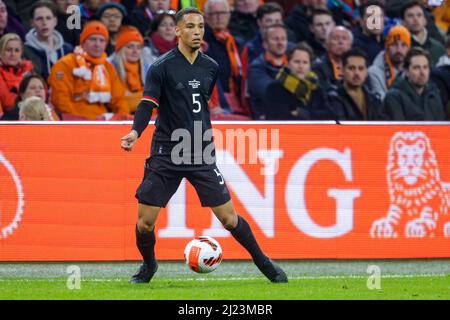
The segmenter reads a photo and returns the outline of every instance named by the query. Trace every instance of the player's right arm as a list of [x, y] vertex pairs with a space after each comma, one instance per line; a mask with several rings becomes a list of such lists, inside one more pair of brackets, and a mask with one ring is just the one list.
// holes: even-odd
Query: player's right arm
[[131, 151], [133, 148], [135, 143], [147, 126], [151, 118], [153, 108], [156, 107], [155, 103], [142, 99], [137, 108], [137, 110], [134, 116], [134, 120], [132, 129], [129, 134], [121, 138], [121, 147], [126, 151]]
[[162, 81], [161, 71], [160, 65], [153, 64], [149, 69], [147, 74], [143, 96], [137, 108], [134, 118], [133, 126], [131, 132], [121, 139], [121, 147], [127, 151], [131, 151], [138, 138], [139, 138], [147, 126], [151, 118], [153, 108], [159, 108], [159, 99], [161, 95]]

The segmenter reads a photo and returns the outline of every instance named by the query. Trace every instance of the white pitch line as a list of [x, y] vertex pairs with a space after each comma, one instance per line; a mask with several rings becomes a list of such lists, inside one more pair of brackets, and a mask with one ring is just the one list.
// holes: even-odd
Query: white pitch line
[[[260, 277], [238, 277], [224, 278], [202, 277], [196, 278], [189, 277], [185, 278], [163, 278], [164, 280], [171, 281], [233, 281], [260, 280], [266, 278]], [[342, 276], [336, 275], [326, 275], [322, 276], [299, 276], [289, 277], [290, 280], [308, 280], [331, 279], [365, 279], [369, 276], [355, 275], [346, 275]], [[450, 277], [450, 274], [394, 274], [392, 275], [381, 275], [381, 278], [417, 278], [444, 277]], [[65, 279], [58, 279], [50, 278], [46, 279], [42, 278], [34, 279], [12, 279], [2, 278], [0, 282], [12, 281], [17, 282], [33, 282], [37, 281], [48, 282], [65, 282]], [[106, 279], [98, 278], [89, 278], [83, 279], [82, 277], [81, 282], [122, 282], [127, 279], [121, 278]], [[156, 276], [155, 279], [159, 279]]]

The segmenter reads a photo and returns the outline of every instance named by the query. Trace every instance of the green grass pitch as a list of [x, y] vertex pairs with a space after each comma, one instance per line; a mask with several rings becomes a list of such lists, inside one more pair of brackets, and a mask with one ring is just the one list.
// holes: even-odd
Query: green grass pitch
[[[182, 262], [160, 262], [159, 270], [150, 284], [136, 285], [128, 283], [129, 278], [137, 269], [139, 262], [113, 263], [88, 263], [84, 262], [56, 263], [0, 263], [0, 299], [4, 300], [27, 299], [135, 299], [158, 300], [194, 300], [199, 299], [268, 300], [339, 299], [415, 299], [450, 300], [450, 259], [440, 260], [372, 260], [346, 261], [328, 260], [282, 261], [278, 262], [286, 271], [291, 280], [286, 284], [272, 284], [261, 275], [253, 264], [247, 261], [224, 261], [220, 267], [211, 274], [199, 275], [192, 272]], [[68, 266], [78, 266], [80, 273], [80, 289], [75, 288], [76, 283]], [[369, 266], [375, 266], [380, 272], [379, 288], [376, 288], [372, 272], [368, 273]]]

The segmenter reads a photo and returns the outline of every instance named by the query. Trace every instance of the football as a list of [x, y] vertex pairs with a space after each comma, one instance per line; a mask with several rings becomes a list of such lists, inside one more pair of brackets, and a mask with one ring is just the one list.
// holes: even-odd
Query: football
[[222, 250], [220, 245], [214, 238], [207, 236], [199, 236], [190, 241], [186, 246], [184, 252], [184, 256], [186, 263], [190, 269], [198, 273], [208, 273], [214, 271], [220, 264], [222, 260]]

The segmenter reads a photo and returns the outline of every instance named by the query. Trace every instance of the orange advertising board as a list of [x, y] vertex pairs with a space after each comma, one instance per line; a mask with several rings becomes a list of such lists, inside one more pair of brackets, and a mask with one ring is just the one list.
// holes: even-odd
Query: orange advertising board
[[[214, 132], [218, 165], [227, 184], [238, 212], [249, 222], [261, 246], [268, 255], [276, 259], [333, 258], [393, 258], [450, 257], [450, 125], [348, 125], [281, 123], [216, 123]], [[120, 138], [130, 130], [130, 123], [97, 123], [73, 124], [0, 124], [0, 261], [135, 260], [141, 259], [135, 245], [134, 227], [137, 215], [137, 204], [134, 194], [142, 178], [144, 161], [148, 154], [153, 126], [149, 126], [131, 154], [120, 149]], [[161, 260], [183, 260], [183, 248], [192, 237], [205, 234], [216, 238], [222, 246], [225, 259], [246, 259], [251, 258], [220, 224], [208, 208], [202, 208], [193, 187], [184, 181], [160, 216], [156, 226], [157, 241], [156, 246], [157, 258]]]

